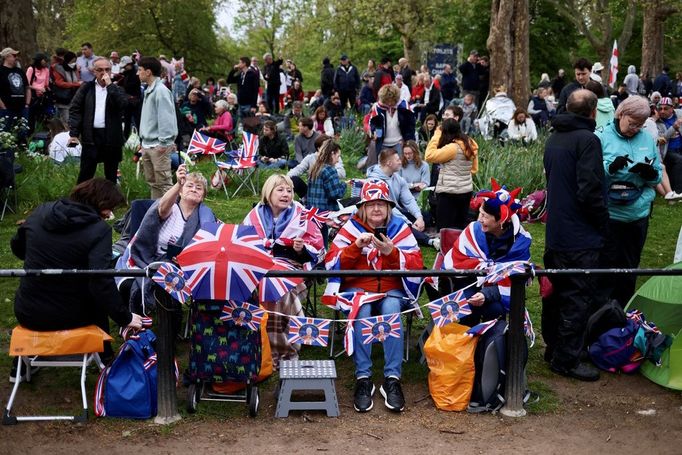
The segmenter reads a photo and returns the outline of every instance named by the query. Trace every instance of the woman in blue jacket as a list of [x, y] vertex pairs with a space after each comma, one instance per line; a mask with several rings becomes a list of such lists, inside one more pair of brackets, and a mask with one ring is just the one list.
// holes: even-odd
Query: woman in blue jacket
[[[638, 268], [642, 250], [646, 239], [652, 203], [656, 195], [655, 186], [661, 182], [662, 168], [654, 139], [641, 129], [650, 113], [649, 101], [639, 96], [630, 96], [617, 107], [614, 120], [595, 133], [601, 139], [608, 195], [609, 221], [609, 233], [604, 255], [605, 267]], [[618, 275], [610, 279], [611, 297], [616, 299], [625, 307], [635, 290], [636, 277], [631, 275]]]

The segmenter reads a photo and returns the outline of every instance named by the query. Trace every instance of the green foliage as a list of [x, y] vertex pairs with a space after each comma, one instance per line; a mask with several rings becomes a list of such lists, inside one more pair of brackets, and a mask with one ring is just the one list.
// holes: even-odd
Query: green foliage
[[490, 179], [494, 178], [509, 188], [524, 187], [523, 195], [545, 186], [543, 162], [544, 144], [544, 137], [540, 137], [539, 140], [528, 146], [509, 144], [503, 146], [493, 141], [478, 140], [479, 148], [479, 170], [474, 176], [474, 185], [478, 190], [490, 187]]
[[65, 44], [71, 49], [79, 49], [81, 44], [86, 41], [92, 43], [96, 54], [107, 55], [111, 50], [116, 50], [123, 55], [138, 50], [144, 55], [157, 56], [164, 53], [169, 57], [185, 57], [186, 64], [193, 74], [204, 76], [221, 73], [226, 70], [222, 62], [225, 56], [216, 37], [216, 25], [214, 11], [220, 0], [168, 0], [161, 2], [150, 0], [121, 0], [114, 2], [103, 2], [99, 0], [77, 0], [74, 5], [67, 28], [68, 39]]

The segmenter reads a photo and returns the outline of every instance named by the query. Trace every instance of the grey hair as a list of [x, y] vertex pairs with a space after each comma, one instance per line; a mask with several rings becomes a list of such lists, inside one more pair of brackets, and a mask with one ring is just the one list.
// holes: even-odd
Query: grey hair
[[100, 56], [100, 57], [95, 58], [92, 63], [93, 68], [95, 66], [93, 65], [99, 61], [104, 61], [111, 65], [109, 59]]
[[265, 53], [263, 56], [263, 60], [265, 60], [270, 57], [271, 59], [272, 55], [271, 53]]
[[619, 104], [615, 112], [615, 118], [621, 118], [624, 116], [629, 116], [638, 119], [645, 119], [649, 117], [650, 113], [650, 106], [649, 101], [647, 98], [640, 96], [630, 96]]
[[215, 106], [218, 107], [222, 108], [224, 111], [228, 111], [229, 109], [229, 105], [227, 102], [227, 101], [221, 99], [215, 102]]
[[186, 175], [186, 182], [191, 180], [191, 181], [202, 184], [204, 189], [204, 193], [202, 199], [202, 201], [205, 197], [207, 193], [208, 189], [208, 183], [206, 178], [199, 172], [191, 172]]

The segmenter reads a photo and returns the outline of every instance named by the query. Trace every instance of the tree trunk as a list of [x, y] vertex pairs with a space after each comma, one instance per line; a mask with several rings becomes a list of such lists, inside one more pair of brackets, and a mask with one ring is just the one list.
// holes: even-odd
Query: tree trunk
[[487, 42], [487, 47], [490, 55], [490, 80], [492, 88], [504, 85], [517, 106], [524, 106], [528, 103], [529, 88], [529, 23], [528, 0], [492, 0], [490, 30]]
[[406, 35], [402, 35], [401, 38], [403, 43], [403, 47], [404, 57], [407, 58], [411, 68], [418, 69], [418, 63], [422, 60], [419, 54], [419, 50], [417, 45], [412, 37]]
[[664, 23], [669, 17], [677, 12], [677, 9], [664, 0], [651, 0], [650, 4], [644, 9], [642, 39], [642, 58], [640, 72], [648, 77], [654, 77], [661, 72], [663, 65], [664, 37]]
[[20, 52], [20, 59], [26, 66], [31, 60], [33, 55], [38, 49], [36, 37], [36, 29], [32, 6], [32, 2], [27, 0], [17, 1], [19, 2], [5, 1], [0, 2], [0, 43], [3, 43], [2, 47], [11, 47]]

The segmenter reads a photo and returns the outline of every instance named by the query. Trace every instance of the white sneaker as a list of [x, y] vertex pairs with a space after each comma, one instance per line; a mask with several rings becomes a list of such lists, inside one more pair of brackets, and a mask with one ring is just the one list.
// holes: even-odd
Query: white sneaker
[[673, 191], [670, 191], [664, 196], [665, 200], [670, 201], [676, 201], [682, 199], [682, 193], [678, 193]]

